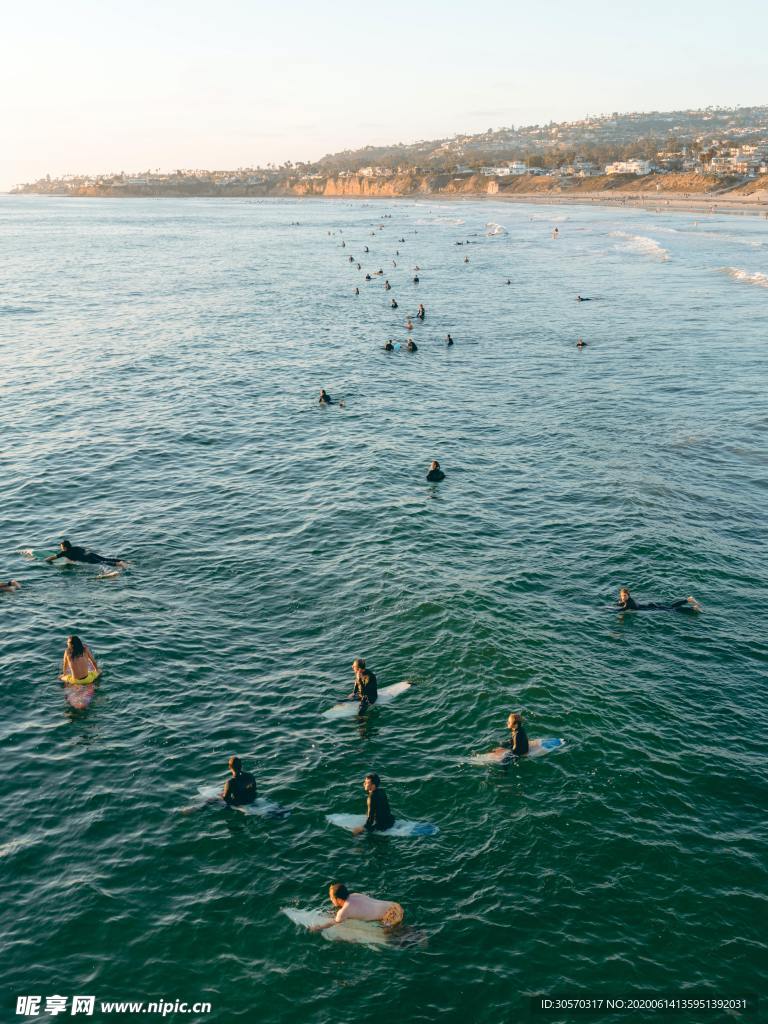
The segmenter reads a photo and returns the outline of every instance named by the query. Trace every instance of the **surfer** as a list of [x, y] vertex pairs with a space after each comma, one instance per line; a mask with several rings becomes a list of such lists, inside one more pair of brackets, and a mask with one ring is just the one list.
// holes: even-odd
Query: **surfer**
[[391, 290], [391, 286], [388, 280], [385, 280], [384, 287], [385, 290]]
[[44, 561], [51, 563], [61, 558], [65, 558], [72, 562], [115, 566], [119, 568], [125, 568], [128, 563], [121, 559], [102, 556], [79, 546], [73, 545], [67, 539], [60, 541], [60, 551], [47, 557]]
[[378, 696], [377, 679], [374, 673], [366, 668], [365, 659], [358, 658], [351, 664], [355, 675], [354, 691], [350, 694], [350, 699], [357, 699], [360, 705], [358, 715], [364, 715], [376, 701]]
[[450, 347], [454, 344], [454, 342], [450, 333], [448, 333], [446, 337], [446, 345]]
[[511, 285], [511, 279], [507, 279], [505, 283], [507, 284], [505, 285]]
[[406, 350], [409, 352], [414, 352], [418, 351], [418, 347], [411, 337], [409, 338], [406, 345]]
[[439, 482], [445, 479], [445, 473], [440, 469], [440, 465], [437, 460], [433, 460], [430, 465], [426, 478], [428, 482]]
[[62, 682], [86, 686], [93, 684], [100, 673], [98, 663], [89, 648], [75, 635], [70, 635], [67, 639], [67, 643], [63, 657], [60, 678]]
[[254, 775], [242, 769], [242, 763], [240, 758], [236, 756], [229, 757], [228, 766], [232, 775], [226, 782], [220, 797], [230, 806], [242, 806], [254, 803], [256, 799], [256, 785]]
[[591, 301], [591, 298], [587, 297], [583, 297], [579, 295], [577, 295], [577, 301], [581, 302], [590, 301]]
[[577, 341], [576, 346], [578, 349], [583, 349], [581, 348], [587, 347], [587, 343], [581, 338], [580, 337]]
[[413, 278], [413, 282], [414, 284], [418, 284], [420, 280], [418, 276], [414, 276]]
[[319, 397], [319, 404], [328, 405], [334, 404], [332, 398], [326, 393], [325, 389], [321, 389]]
[[386, 927], [393, 927], [403, 922], [404, 912], [399, 902], [379, 900], [357, 892], [350, 892], [344, 883], [334, 883], [329, 888], [329, 899], [337, 911], [336, 915], [326, 923], [309, 926], [311, 931], [322, 931], [349, 920], [378, 921]]
[[0, 591], [12, 592], [20, 588], [21, 584], [16, 580], [12, 579], [4, 583], [0, 583]]
[[425, 316], [425, 309], [423, 304], [419, 304], [418, 309], [416, 316], [424, 322]]
[[510, 731], [510, 738], [501, 745], [508, 748], [514, 756], [523, 756], [528, 754], [529, 750], [529, 743], [527, 735], [522, 725], [522, 716], [517, 711], [509, 714], [507, 725]]
[[358, 295], [360, 294], [359, 289], [359, 287], [355, 287], [354, 295]]
[[368, 272], [365, 276], [365, 280], [367, 281], [371, 281], [372, 279], [371, 275]]
[[694, 597], [690, 596], [686, 598], [675, 601], [669, 604], [647, 603], [649, 604], [639, 604], [631, 597], [629, 589], [625, 587], [619, 590], [618, 607], [620, 611], [633, 610], [682, 610], [699, 612], [703, 611], [701, 607]]
[[391, 339], [388, 339], [384, 346], [384, 350], [387, 351], [394, 351], [394, 347], [393, 343]]
[[470, 261], [468, 256], [465, 256], [464, 261], [465, 264], [469, 263]]
[[392, 309], [396, 309], [398, 308], [398, 304], [394, 298], [391, 301], [390, 305]]
[[365, 823], [352, 829], [353, 834], [359, 834], [365, 831], [385, 831], [395, 825], [395, 819], [391, 811], [388, 799], [385, 792], [381, 787], [381, 781], [379, 775], [373, 772], [366, 775], [363, 781], [363, 787], [368, 796], [367, 801], [367, 817]]

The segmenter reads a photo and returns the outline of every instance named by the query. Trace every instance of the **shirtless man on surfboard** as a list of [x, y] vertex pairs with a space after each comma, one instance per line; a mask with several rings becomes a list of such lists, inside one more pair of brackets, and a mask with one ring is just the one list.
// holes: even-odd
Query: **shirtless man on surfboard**
[[394, 927], [402, 922], [404, 915], [403, 909], [398, 902], [375, 899], [363, 894], [349, 891], [344, 883], [333, 883], [329, 889], [329, 897], [338, 913], [326, 923], [309, 926], [309, 931], [321, 931], [350, 920], [378, 921], [386, 927]]

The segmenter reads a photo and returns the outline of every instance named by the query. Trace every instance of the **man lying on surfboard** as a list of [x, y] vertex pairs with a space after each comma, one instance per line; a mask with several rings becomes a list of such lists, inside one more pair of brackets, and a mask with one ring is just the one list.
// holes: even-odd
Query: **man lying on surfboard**
[[254, 775], [242, 769], [242, 763], [240, 757], [232, 756], [227, 763], [232, 776], [227, 781], [221, 794], [221, 798], [230, 806], [244, 806], [254, 803], [256, 799], [256, 785]]
[[654, 603], [638, 604], [631, 596], [628, 588], [624, 587], [619, 590], [618, 607], [620, 611], [633, 610], [681, 610], [699, 612], [703, 611], [701, 607], [694, 597], [690, 596], [684, 599], [680, 599], [666, 605]]
[[333, 883], [329, 889], [329, 898], [337, 910], [335, 917], [323, 924], [312, 925], [309, 931], [321, 931], [350, 920], [378, 921], [386, 927], [393, 927], [401, 923], [404, 917], [403, 909], [398, 902], [378, 900], [360, 893], [351, 893], [343, 883]]
[[384, 831], [391, 828], [395, 823], [395, 819], [391, 811], [385, 791], [380, 788], [381, 782], [379, 775], [373, 772], [366, 775], [363, 781], [363, 787], [368, 795], [367, 804], [367, 817], [365, 823], [352, 829], [353, 834], [359, 834], [365, 831]]
[[129, 564], [121, 559], [102, 556], [79, 546], [73, 545], [66, 539], [61, 541], [59, 552], [49, 556], [44, 560], [49, 563], [61, 558], [65, 558], [72, 562], [109, 565], [124, 568]]

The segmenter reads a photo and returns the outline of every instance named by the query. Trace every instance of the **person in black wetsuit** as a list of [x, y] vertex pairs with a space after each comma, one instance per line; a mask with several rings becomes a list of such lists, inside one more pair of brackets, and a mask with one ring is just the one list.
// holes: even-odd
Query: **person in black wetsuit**
[[446, 335], [446, 344], [449, 348], [451, 346], [455, 343], [454, 342], [450, 333]]
[[577, 301], [581, 302], [590, 301], [592, 300], [588, 297], [583, 297], [579, 295], [577, 295]]
[[374, 673], [366, 668], [365, 659], [358, 658], [351, 664], [355, 675], [355, 685], [354, 690], [350, 697], [358, 700], [360, 704], [358, 715], [364, 715], [376, 701], [378, 696], [377, 679]]
[[505, 747], [509, 747], [513, 755], [518, 756], [523, 756], [528, 754], [529, 750], [529, 743], [527, 735], [522, 725], [522, 718], [521, 714], [517, 712], [513, 712], [508, 716], [507, 725], [510, 730], [510, 738], [501, 745]]
[[587, 346], [587, 342], [584, 342], [583, 338], [579, 338], [576, 343], [576, 346], [578, 349], [582, 349]]
[[384, 350], [387, 351], [394, 351], [394, 346], [391, 340], [389, 338], [384, 346]]
[[416, 316], [423, 321], [425, 320], [425, 309], [423, 304], [419, 304], [418, 309]]
[[387, 279], [386, 281], [385, 279], [384, 288], [386, 290], [391, 290], [391, 286]]
[[649, 604], [639, 604], [632, 598], [628, 588], [621, 588], [619, 592], [618, 607], [619, 611], [634, 610], [682, 610], [700, 612], [702, 609], [694, 597], [690, 596], [686, 598], [675, 601], [669, 604], [647, 603]]
[[385, 831], [395, 825], [395, 819], [391, 811], [388, 799], [384, 790], [380, 788], [381, 782], [379, 775], [372, 772], [367, 775], [363, 781], [363, 787], [368, 795], [367, 804], [367, 816], [365, 824], [351, 829], [355, 835], [365, 831]]
[[406, 345], [407, 352], [415, 352], [418, 350], [418, 346], [416, 344], [410, 337]]
[[418, 284], [420, 280], [418, 276], [414, 276], [413, 278], [413, 282], [414, 284]]
[[390, 305], [392, 309], [396, 309], [398, 308], [398, 304], [394, 298], [391, 301]]
[[322, 405], [328, 405], [333, 404], [332, 398], [326, 393], [325, 389], [321, 389], [318, 401]]
[[256, 799], [256, 785], [254, 776], [250, 772], [243, 771], [241, 759], [236, 756], [231, 756], [228, 762], [228, 766], [231, 772], [231, 778], [227, 780], [221, 795], [222, 799], [230, 806], [242, 806], [254, 803]]
[[88, 564], [108, 565], [123, 568], [128, 564], [124, 560], [117, 558], [111, 558], [99, 555], [80, 546], [72, 545], [67, 539], [60, 541], [60, 551], [46, 558], [45, 561], [51, 563], [60, 558], [65, 558], [72, 562], [76, 562]]
[[440, 469], [440, 465], [437, 460], [433, 460], [428, 471], [426, 478], [428, 482], [439, 482], [445, 479], [445, 473]]

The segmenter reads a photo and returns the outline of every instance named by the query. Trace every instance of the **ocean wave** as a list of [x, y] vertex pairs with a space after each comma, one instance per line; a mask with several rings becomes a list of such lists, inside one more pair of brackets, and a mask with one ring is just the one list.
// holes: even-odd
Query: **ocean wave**
[[486, 236], [498, 236], [507, 235], [508, 231], [504, 227], [497, 223], [493, 222], [486, 223]]
[[751, 272], [734, 267], [722, 267], [720, 271], [746, 284], [753, 284], [762, 287], [768, 288], [768, 274], [760, 272]]
[[437, 224], [445, 224], [459, 226], [465, 224], [465, 220], [460, 218], [455, 218], [435, 216], [417, 219], [415, 223], [420, 226], [425, 226]]
[[640, 254], [650, 256], [660, 261], [667, 261], [669, 258], [669, 252], [653, 239], [645, 236], [635, 235], [622, 231], [612, 231], [611, 237], [625, 240], [622, 248]]

